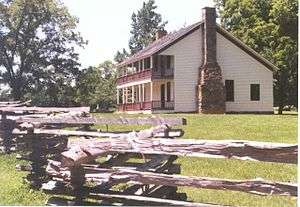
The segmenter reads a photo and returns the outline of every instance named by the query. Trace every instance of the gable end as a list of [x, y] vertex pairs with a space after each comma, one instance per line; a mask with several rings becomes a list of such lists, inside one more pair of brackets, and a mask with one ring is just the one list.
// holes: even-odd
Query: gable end
[[235, 45], [241, 49], [253, 58], [262, 64], [271, 71], [274, 72], [272, 71], [278, 70], [278, 68], [255, 51], [251, 48], [235, 37], [227, 31], [221, 27], [219, 26], [217, 26], [217, 32], [230, 41]]

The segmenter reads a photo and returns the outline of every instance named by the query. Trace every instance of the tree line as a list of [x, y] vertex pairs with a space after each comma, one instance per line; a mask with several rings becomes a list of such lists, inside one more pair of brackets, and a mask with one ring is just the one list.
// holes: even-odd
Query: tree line
[[[114, 61], [108, 60], [96, 66], [91, 66], [87, 68], [81, 68], [76, 48], [83, 47], [88, 44], [77, 29], [78, 19], [70, 14], [65, 6], [59, 0], [0, 0], [0, 99], [13, 99], [18, 100], [31, 99], [34, 105], [53, 106], [71, 106], [88, 105], [94, 109], [105, 110], [115, 107], [116, 101], [115, 94], [116, 68], [115, 64], [120, 62], [144, 48], [155, 39], [155, 33], [159, 30], [164, 30], [167, 23], [157, 11], [157, 7], [154, 0], [145, 1], [140, 9], [132, 14], [130, 37], [128, 44], [129, 51], [123, 48], [115, 54]], [[279, 70], [274, 72], [274, 94], [275, 106], [279, 106], [280, 112], [285, 105], [298, 106], [298, 1], [294, 0], [215, 0], [222, 26], [277, 66]]]

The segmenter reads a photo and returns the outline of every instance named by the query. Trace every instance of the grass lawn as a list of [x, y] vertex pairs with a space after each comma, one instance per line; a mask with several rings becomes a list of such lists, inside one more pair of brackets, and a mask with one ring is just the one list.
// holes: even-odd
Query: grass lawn
[[[170, 116], [185, 117], [188, 123], [187, 126], [183, 126], [185, 133], [184, 138], [203, 139], [231, 139], [289, 143], [297, 143], [297, 114], [275, 115], [208, 115], [186, 114], [166, 114], [165, 116]], [[182, 174], [187, 175], [214, 177], [233, 179], [250, 179], [261, 178], [272, 181], [297, 182], [297, 165], [257, 162], [222, 159], [187, 158], [183, 157], [176, 161], [181, 164]], [[13, 154], [8, 156], [0, 155], [0, 205], [43, 205], [49, 196], [41, 192], [30, 190], [26, 185], [22, 183], [22, 177], [26, 174], [15, 171], [15, 165], [21, 161], [15, 161], [15, 155]], [[179, 191], [188, 193], [188, 199], [192, 201], [214, 203], [237, 206], [264, 206], [271, 207], [296, 206], [296, 199], [282, 196], [259, 196], [230, 191], [212, 190], [197, 189], [184, 187], [180, 187]], [[128, 130], [145, 128], [145, 126], [109, 126], [109, 130]], [[116, 116], [111, 114], [93, 114], [97, 116]], [[97, 127], [105, 129], [104, 125]], [[141, 116], [139, 115], [130, 115], [133, 116]]]

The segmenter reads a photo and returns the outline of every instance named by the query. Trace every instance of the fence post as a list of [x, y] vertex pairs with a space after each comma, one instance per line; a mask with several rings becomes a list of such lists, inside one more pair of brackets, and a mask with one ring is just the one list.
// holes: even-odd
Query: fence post
[[47, 162], [46, 158], [44, 156], [45, 153], [41, 152], [43, 151], [43, 143], [41, 139], [38, 135], [34, 134], [34, 128], [31, 128], [27, 129], [27, 136], [25, 142], [28, 142], [30, 146], [30, 157], [31, 165], [32, 169], [30, 174], [26, 177], [29, 182], [31, 187], [37, 189], [39, 189], [42, 185], [43, 178], [46, 174], [45, 169], [42, 167], [45, 166]]
[[80, 205], [82, 202], [84, 198], [84, 190], [83, 186], [85, 182], [85, 174], [84, 170], [82, 166], [76, 166], [70, 168], [71, 176], [71, 184], [74, 194], [75, 199], [74, 200], [74, 205]]
[[7, 118], [7, 113], [2, 111], [0, 111], [1, 113], [0, 129], [1, 139], [2, 137], [2, 142], [4, 149], [4, 153], [9, 154], [11, 153], [12, 141], [13, 137], [12, 132], [15, 127], [16, 123], [14, 120], [8, 119]]

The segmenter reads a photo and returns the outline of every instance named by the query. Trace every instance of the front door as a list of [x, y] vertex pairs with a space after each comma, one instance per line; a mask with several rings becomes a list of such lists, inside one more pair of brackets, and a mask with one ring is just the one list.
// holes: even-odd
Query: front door
[[162, 84], [160, 90], [161, 88], [161, 94], [160, 92], [161, 96], [161, 108], [165, 108], [165, 84]]

